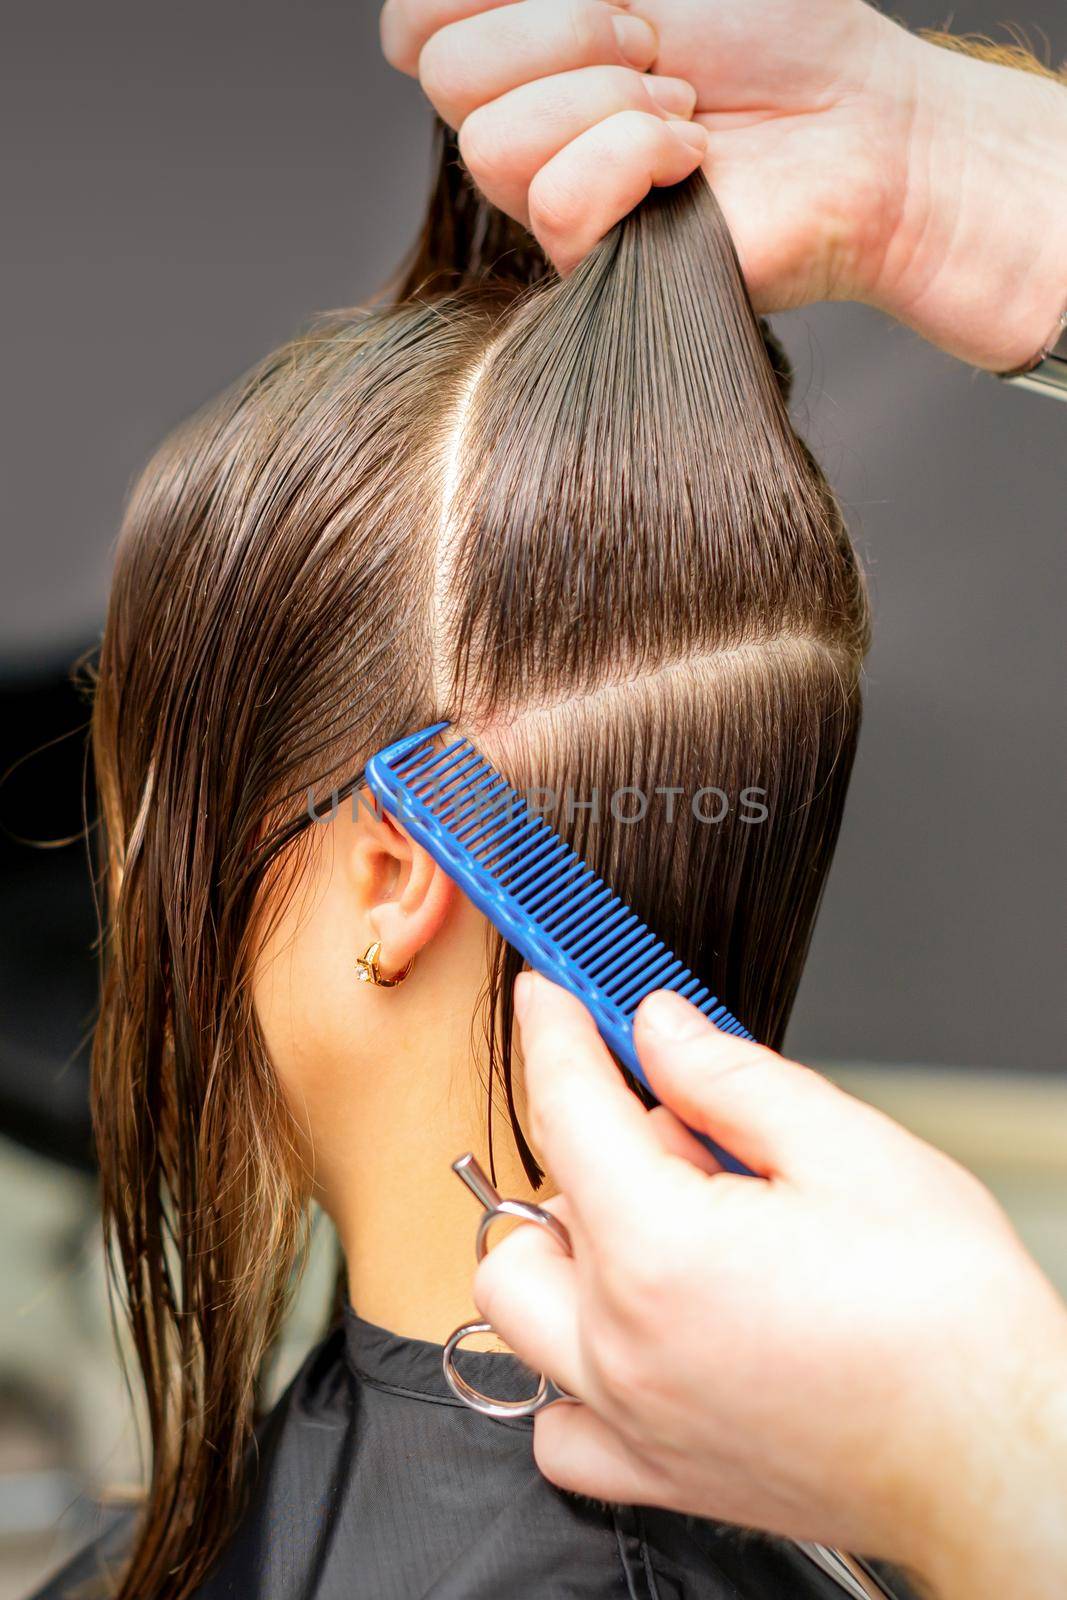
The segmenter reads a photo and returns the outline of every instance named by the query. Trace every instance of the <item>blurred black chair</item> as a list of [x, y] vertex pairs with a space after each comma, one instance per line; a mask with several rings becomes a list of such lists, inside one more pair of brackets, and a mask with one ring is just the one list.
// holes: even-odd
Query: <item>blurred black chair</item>
[[88, 1093], [89, 1037], [97, 1002], [96, 917], [82, 797], [91, 791], [87, 770], [88, 701], [75, 687], [71, 676], [75, 650], [21, 673], [9, 666], [0, 676], [0, 882], [0, 1133], [39, 1153], [88, 1171], [93, 1165]]

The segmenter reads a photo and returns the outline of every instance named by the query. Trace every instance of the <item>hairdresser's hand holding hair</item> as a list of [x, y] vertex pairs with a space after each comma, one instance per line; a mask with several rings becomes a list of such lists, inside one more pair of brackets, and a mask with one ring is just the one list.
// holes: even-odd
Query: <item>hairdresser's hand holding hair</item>
[[[655, 185], [678, 182], [702, 160], [730, 226], [757, 309], [774, 310], [825, 299], [855, 299], [877, 305], [960, 358], [999, 371], [1022, 365], [1047, 343], [1067, 296], [1067, 89], [1049, 77], [971, 58], [918, 39], [860, 0], [557, 0], [387, 0], [382, 15], [383, 44], [390, 62], [418, 77], [440, 113], [459, 132], [463, 157], [488, 199], [529, 227], [560, 270], [567, 271]], [[1008, 49], [1000, 57], [1024, 66], [1026, 53]]]
[[[688, 1003], [665, 993], [647, 1000], [637, 1013], [636, 1040], [649, 1080], [665, 1105], [648, 1114], [625, 1088], [588, 1015], [567, 993], [528, 973], [515, 987], [534, 1141], [561, 1193], [551, 1204], [572, 1231], [573, 1261], [539, 1228], [518, 1228], [489, 1253], [474, 1282], [481, 1313], [530, 1365], [551, 1375], [585, 1404], [552, 1406], [536, 1417], [535, 1452], [544, 1474], [565, 1488], [606, 1500], [659, 1505], [860, 1550], [905, 1565], [950, 1600], [1061, 1598], [1067, 1574], [1067, 1313], [987, 1191], [958, 1165], [808, 1070], [716, 1030]], [[727, 1147], [767, 1179], [760, 1181], [719, 1171], [678, 1118]]]

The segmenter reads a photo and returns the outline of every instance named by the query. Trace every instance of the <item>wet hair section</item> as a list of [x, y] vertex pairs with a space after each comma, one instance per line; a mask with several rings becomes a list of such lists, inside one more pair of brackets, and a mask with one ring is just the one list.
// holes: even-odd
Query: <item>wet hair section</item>
[[[762, 1040], [781, 1045], [838, 831], [860, 720], [859, 673], [869, 634], [863, 577], [832, 492], [787, 415], [788, 364], [750, 304], [735, 252], [715, 199], [700, 174], [676, 188], [656, 191], [565, 281], [540, 279], [507, 317], [465, 394], [439, 551], [433, 633], [440, 713], [464, 727], [516, 786], [545, 796], [553, 824]], [[509, 995], [519, 958], [495, 942], [493, 1059], [512, 1109]], [[714, 791], [726, 801], [702, 810], [693, 800]], [[529, 1176], [537, 1171], [519, 1130]]]

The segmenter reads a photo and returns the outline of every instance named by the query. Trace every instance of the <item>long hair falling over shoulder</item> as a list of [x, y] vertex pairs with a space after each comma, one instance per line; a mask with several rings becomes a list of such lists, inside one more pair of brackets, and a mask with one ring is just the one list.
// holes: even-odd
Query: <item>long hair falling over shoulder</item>
[[[187, 1600], [220, 1557], [249, 1483], [257, 1383], [285, 1303], [311, 1182], [255, 1018], [250, 982], [257, 949], [309, 842], [307, 795], [326, 798], [389, 739], [443, 717], [469, 729], [514, 781], [589, 794], [617, 789], [764, 791], [768, 820], [754, 828], [736, 813], [708, 828], [688, 808], [638, 827], [582, 809], [551, 820], [761, 1038], [777, 1044], [789, 1013], [836, 838], [859, 722], [859, 676], [868, 625], [862, 580], [832, 495], [785, 413], [786, 363], [754, 317], [726, 228], [702, 178], [654, 195], [562, 283], [527, 238], [468, 187], [451, 138], [440, 133], [440, 167], [427, 224], [394, 304], [333, 314], [266, 360], [168, 440], [141, 478], [126, 512], [101, 657], [92, 736], [107, 846], [106, 974], [94, 1056], [94, 1111], [108, 1232], [147, 1402], [152, 1462], [146, 1503], [119, 1600]], [[500, 944], [490, 954], [492, 1060], [528, 1172], [538, 1172], [515, 1115], [510, 1082], [510, 977], [518, 958]]]

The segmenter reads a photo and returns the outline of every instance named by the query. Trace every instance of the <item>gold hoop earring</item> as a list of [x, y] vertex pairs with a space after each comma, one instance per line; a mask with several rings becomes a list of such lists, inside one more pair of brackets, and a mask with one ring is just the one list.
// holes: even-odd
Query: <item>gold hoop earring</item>
[[405, 980], [413, 968], [414, 958], [411, 959], [401, 971], [392, 977], [386, 977], [381, 971], [379, 964], [381, 949], [381, 941], [376, 941], [369, 946], [364, 955], [356, 960], [357, 981], [375, 986], [390, 988], [397, 986]]

